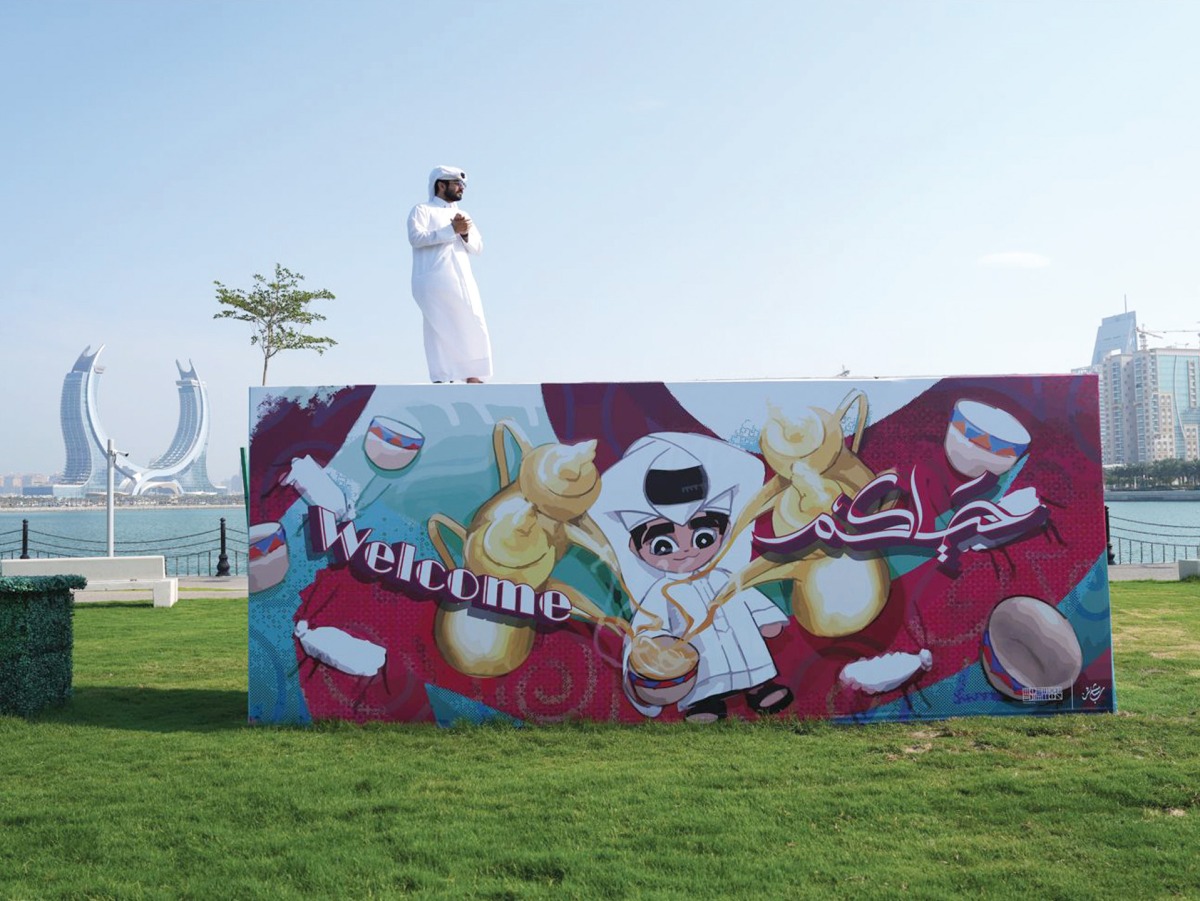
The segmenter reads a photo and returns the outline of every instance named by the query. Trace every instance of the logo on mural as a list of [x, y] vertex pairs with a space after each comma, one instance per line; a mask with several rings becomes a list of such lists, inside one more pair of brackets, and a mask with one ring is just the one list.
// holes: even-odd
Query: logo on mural
[[1105, 686], [1097, 684], [1091, 684], [1085, 688], [1082, 695], [1082, 698], [1086, 703], [1099, 704], [1104, 695], [1106, 690]]

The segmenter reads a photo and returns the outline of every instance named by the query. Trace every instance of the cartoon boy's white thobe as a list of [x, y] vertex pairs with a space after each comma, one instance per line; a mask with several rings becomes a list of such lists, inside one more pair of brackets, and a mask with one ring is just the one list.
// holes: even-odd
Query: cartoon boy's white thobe
[[[765, 478], [763, 464], [750, 453], [703, 434], [653, 433], [634, 443], [619, 460], [601, 474], [601, 493], [592, 513], [618, 557], [622, 579], [637, 604], [631, 622], [632, 631], [640, 637], [670, 634], [680, 638], [707, 619], [710, 603], [729, 580], [731, 571], [740, 570], [751, 558], [751, 540], [748, 530], [723, 551], [719, 567], [692, 581], [686, 573], [666, 573], [646, 563], [630, 548], [630, 528], [658, 517], [683, 525], [700, 512], [719, 511], [733, 524]], [[788, 616], [758, 590], [752, 588], [735, 595], [715, 610], [711, 624], [688, 638], [700, 655], [697, 679], [690, 693], [677, 704], [682, 711], [709, 697], [751, 689], [771, 680], [778, 673], [760, 629], [788, 622]], [[652, 471], [670, 476], [672, 472], [694, 473], [699, 480], [699, 490], [682, 503], [661, 503], [648, 496]], [[629, 682], [630, 641], [626, 640], [623, 655], [623, 686], [632, 705], [646, 716], [658, 716], [662, 707], [644, 704], [634, 693]]]
[[491, 344], [477, 285], [473, 276], [469, 256], [482, 252], [482, 237], [473, 222], [466, 240], [454, 231], [452, 220], [461, 211], [458, 205], [433, 196], [433, 180], [431, 176], [430, 201], [415, 206], [407, 219], [408, 237], [413, 249], [412, 294], [422, 312], [424, 321], [424, 343], [431, 380], [436, 382], [461, 381], [471, 378], [488, 379], [492, 374]]
[[[735, 595], [714, 611], [712, 624], [689, 639], [699, 654], [697, 679], [690, 693], [678, 702], [682, 711], [705, 698], [749, 689], [775, 678], [777, 670], [766, 644], [760, 633], [761, 627], [788, 623], [788, 617], [767, 597], [754, 588]], [[682, 608], [695, 624], [702, 623], [708, 615], [710, 603], [729, 580], [730, 571], [716, 568], [709, 575], [690, 582], [678, 582], [678, 577], [664, 578], [651, 587], [630, 622], [634, 633], [647, 639], [666, 634], [682, 636], [688, 625], [675, 604]], [[630, 642], [626, 641], [623, 657], [623, 684], [631, 704], [646, 716], [656, 717], [663, 708], [644, 704], [635, 696], [629, 685]], [[664, 623], [665, 629], [649, 628], [656, 622]], [[674, 605], [667, 599], [662, 590], [669, 585], [667, 590]]]

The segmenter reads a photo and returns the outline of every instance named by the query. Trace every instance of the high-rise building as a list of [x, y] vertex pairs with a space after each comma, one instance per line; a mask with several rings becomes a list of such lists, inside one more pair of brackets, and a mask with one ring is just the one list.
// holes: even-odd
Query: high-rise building
[[[178, 381], [180, 409], [178, 426], [168, 451], [146, 467], [130, 462], [126, 457], [116, 456], [114, 463], [115, 490], [134, 495], [149, 493], [211, 493], [217, 490], [209, 481], [206, 470], [206, 449], [209, 427], [208, 394], [193, 367], [186, 371], [176, 362], [180, 377]], [[103, 348], [102, 344], [95, 352], [85, 349], [64, 379], [60, 408], [60, 419], [66, 450], [66, 463], [61, 480], [54, 487], [55, 496], [71, 497], [106, 491], [109, 438], [101, 423], [97, 404], [99, 379], [105, 368], [95, 363]]]
[[96, 388], [104, 367], [94, 364], [102, 346], [92, 354], [89, 347], [85, 349], [64, 379], [60, 405], [60, 421], [65, 445], [66, 457], [61, 484], [82, 489], [74, 494], [84, 494], [88, 488], [104, 490], [106, 482], [106, 459], [107, 437], [100, 428], [96, 414]]
[[1103, 318], [1098, 328], [1094, 347], [1092, 365], [1098, 365], [1112, 354], [1131, 354], [1138, 349], [1136, 311], [1128, 311], [1123, 313]]
[[1200, 349], [1173, 347], [1152, 348], [1139, 346], [1135, 312], [1104, 318], [1098, 331], [1091, 370], [1099, 374], [1101, 439], [1104, 464], [1145, 463], [1174, 458], [1193, 460], [1200, 459]]
[[[194, 366], [187, 371], [176, 361], [180, 377], [176, 384], [178, 388], [180, 409], [178, 424], [173, 439], [166, 453], [151, 462], [150, 467], [159, 472], [178, 472], [176, 478], [183, 493], [211, 492], [217, 490], [208, 479], [206, 468], [206, 446], [209, 429], [209, 415], [206, 388], [196, 374]], [[182, 470], [177, 467], [189, 460]], [[197, 436], [204, 436], [198, 443]]]

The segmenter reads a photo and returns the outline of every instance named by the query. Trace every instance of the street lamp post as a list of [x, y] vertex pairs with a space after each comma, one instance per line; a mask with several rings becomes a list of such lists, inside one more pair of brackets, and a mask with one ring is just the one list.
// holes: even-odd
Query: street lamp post
[[112, 439], [107, 440], [107, 490], [106, 494], [107, 508], [107, 557], [114, 557], [114, 476], [116, 453]]

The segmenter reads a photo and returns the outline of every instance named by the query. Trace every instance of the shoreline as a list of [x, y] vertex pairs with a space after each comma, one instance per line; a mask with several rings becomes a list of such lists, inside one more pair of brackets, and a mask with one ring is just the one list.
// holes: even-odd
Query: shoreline
[[1200, 490], [1190, 489], [1160, 490], [1119, 490], [1105, 491], [1104, 498], [1105, 502], [1113, 501], [1124, 502], [1153, 501], [1182, 502], [1189, 501], [1193, 502], [1200, 501]]
[[[1200, 489], [1151, 490], [1105, 490], [1104, 501], [1131, 502], [1145, 501], [1150, 502], [1195, 502], [1200, 501]], [[107, 511], [107, 504], [59, 505], [38, 504], [29, 506], [21, 505], [0, 505], [0, 516], [15, 513], [74, 512], [97, 511]], [[185, 504], [157, 504], [139, 505], [119, 504], [114, 506], [114, 512], [122, 510], [189, 510], [206, 509], [223, 510], [232, 509], [245, 510], [244, 503]]]

